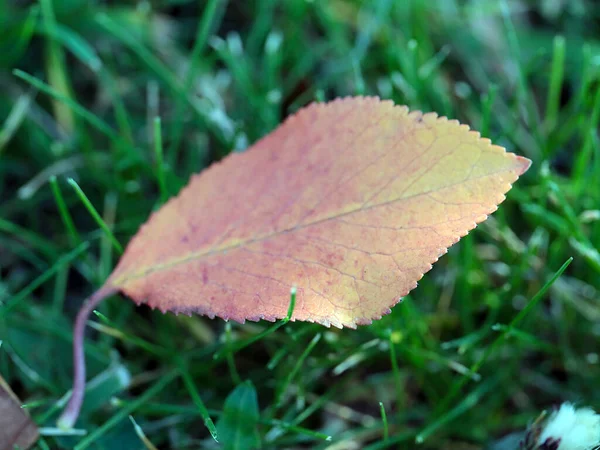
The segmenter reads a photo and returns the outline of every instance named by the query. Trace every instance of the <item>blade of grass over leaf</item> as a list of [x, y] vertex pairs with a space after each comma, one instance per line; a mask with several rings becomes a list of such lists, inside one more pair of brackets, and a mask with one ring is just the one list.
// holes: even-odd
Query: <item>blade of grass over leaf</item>
[[74, 179], [68, 178], [68, 182], [74, 190], [77, 195], [89, 213], [99, 226], [104, 232], [110, 240], [117, 251], [121, 254], [123, 253], [123, 248], [97, 211]]
[[62, 193], [58, 184], [55, 176], [51, 176], [49, 180], [53, 195], [59, 211], [60, 215], [67, 230], [69, 234], [72, 245], [73, 244], [81, 242], [81, 238], [74, 224], [73, 220], [64, 200]]
[[155, 117], [153, 123], [153, 128], [154, 132], [153, 137], [157, 176], [160, 194], [161, 196], [161, 203], [164, 203], [168, 199], [169, 195], [166, 185], [165, 178], [165, 170], [163, 154], [163, 148], [161, 126], [161, 121], [160, 117]]

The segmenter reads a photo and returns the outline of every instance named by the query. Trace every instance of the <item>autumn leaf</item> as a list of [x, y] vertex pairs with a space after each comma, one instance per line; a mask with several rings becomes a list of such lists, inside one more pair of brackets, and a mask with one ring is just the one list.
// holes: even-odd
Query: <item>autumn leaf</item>
[[309, 106], [243, 154], [234, 154], [193, 178], [187, 187], [148, 221], [130, 243], [124, 256], [105, 286], [124, 293], [136, 301], [166, 311], [203, 314], [238, 321], [283, 318], [287, 313], [290, 285], [297, 285], [297, 301], [293, 319], [351, 328], [378, 319], [414, 287], [423, 274], [456, 241], [495, 210], [513, 181], [529, 166], [529, 161], [504, 151], [457, 122], [418, 112], [410, 114], [406, 108], [370, 98], [357, 98]]
[[11, 388], [0, 375], [0, 450], [11, 450], [14, 448], [28, 449], [35, 443], [38, 437], [38, 431], [36, 426], [21, 407], [21, 403], [11, 389]]
[[[513, 182], [528, 169], [531, 161], [507, 152], [462, 124], [430, 113], [409, 112], [407, 108], [374, 98], [347, 98], [324, 104], [312, 104], [286, 120], [284, 124], [243, 153], [233, 154], [193, 177], [188, 185], [149, 219], [130, 243], [112, 275], [79, 314], [85, 317], [97, 302], [114, 292], [122, 292], [139, 304], [177, 313], [196, 313], [238, 321], [282, 318], [287, 314], [290, 286], [297, 285], [297, 300], [292, 319], [351, 328], [377, 320], [413, 288], [432, 264], [463, 236], [496, 209]], [[84, 320], [77, 322], [76, 333], [83, 335]]]

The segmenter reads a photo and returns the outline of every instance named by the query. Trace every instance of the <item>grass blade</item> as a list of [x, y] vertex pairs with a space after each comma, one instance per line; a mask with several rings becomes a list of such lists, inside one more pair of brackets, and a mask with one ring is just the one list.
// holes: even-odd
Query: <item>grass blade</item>
[[188, 371], [182, 366], [180, 370], [181, 370], [181, 374], [186, 387], [203, 420], [205, 425], [209, 431], [213, 439], [218, 442], [217, 435], [217, 429], [214, 424], [198, 392]]
[[110, 240], [117, 251], [121, 254], [123, 253], [123, 248], [97, 211], [79, 186], [76, 181], [69, 177], [68, 182], [72, 187], [90, 214], [99, 226], [104, 232]]

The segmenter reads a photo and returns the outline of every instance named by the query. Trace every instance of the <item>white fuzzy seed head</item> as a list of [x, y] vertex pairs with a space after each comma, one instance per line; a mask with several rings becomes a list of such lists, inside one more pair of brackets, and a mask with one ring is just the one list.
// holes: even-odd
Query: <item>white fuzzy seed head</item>
[[552, 440], [560, 442], [556, 450], [593, 450], [600, 446], [600, 415], [590, 408], [575, 408], [571, 403], [563, 403], [559, 409], [550, 415], [546, 422], [538, 441], [538, 445], [543, 448], [544, 443]]

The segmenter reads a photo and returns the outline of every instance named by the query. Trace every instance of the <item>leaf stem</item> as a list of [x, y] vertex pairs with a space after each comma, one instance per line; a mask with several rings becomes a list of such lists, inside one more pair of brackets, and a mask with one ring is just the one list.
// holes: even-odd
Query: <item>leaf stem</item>
[[72, 394], [66, 407], [57, 422], [58, 428], [65, 429], [71, 429], [76, 422], [82, 405], [85, 389], [86, 375], [86, 371], [84, 351], [84, 335], [86, 322], [90, 314], [102, 300], [114, 293], [115, 289], [111, 287], [104, 287], [95, 292], [84, 304], [77, 315], [75, 322], [73, 341], [73, 349], [74, 379], [73, 383]]

